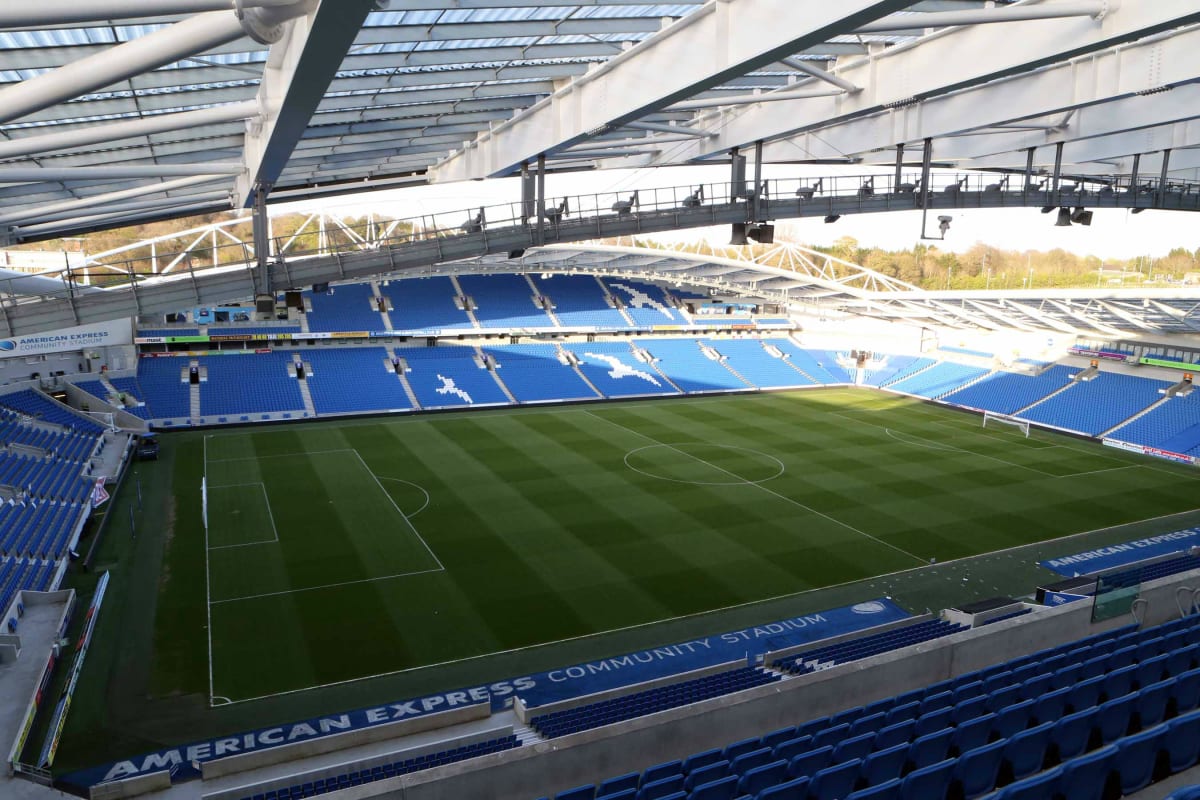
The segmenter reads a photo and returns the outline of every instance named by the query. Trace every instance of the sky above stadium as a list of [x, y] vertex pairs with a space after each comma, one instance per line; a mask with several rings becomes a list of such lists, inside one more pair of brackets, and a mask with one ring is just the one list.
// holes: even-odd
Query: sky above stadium
[[[1174, 247], [1200, 249], [1200, 227], [1182, 212], [1150, 212], [1134, 215], [1125, 210], [1096, 210], [1092, 226], [1054, 227], [1055, 214], [1044, 215], [1034, 208], [953, 211], [950, 231], [945, 240], [936, 242], [937, 247], [961, 253], [979, 242], [1003, 249], [1044, 251], [1059, 248], [1082, 255], [1124, 259], [1145, 255], [1161, 257]], [[323, 210], [343, 215], [381, 214], [404, 218], [516, 202], [520, 192], [516, 178], [429, 186], [343, 196], [319, 201], [274, 206], [276, 213]], [[895, 250], [910, 248], [920, 240], [920, 212], [893, 212], [881, 214], [846, 215], [834, 224], [825, 224], [820, 218], [780, 221], [789, 237], [806, 245], [825, 246], [849, 235], [863, 245]], [[720, 182], [728, 179], [728, 166], [687, 167], [571, 173], [547, 176], [547, 198], [590, 193], [625, 192], [642, 189]], [[769, 165], [764, 172], [765, 179], [780, 179], [838, 174], [859, 175], [872, 170], [885, 175], [891, 171], [858, 168], [782, 166]], [[728, 241], [727, 227], [692, 229], [671, 234], [655, 234], [652, 238], [665, 242]], [[930, 214], [929, 233], [937, 234], [936, 215]]]

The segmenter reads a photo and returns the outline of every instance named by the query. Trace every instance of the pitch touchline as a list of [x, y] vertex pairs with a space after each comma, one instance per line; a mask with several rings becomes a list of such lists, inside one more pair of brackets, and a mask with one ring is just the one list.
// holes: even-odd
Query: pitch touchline
[[588, 415], [647, 440], [658, 444], [728, 475], [747, 485], [756, 487], [778, 498], [826, 519], [838, 525], [890, 548], [920, 562], [925, 563], [925, 559], [843, 522], [773, 490], [762, 484], [748, 481], [743, 477], [677, 448], [672, 445], [661, 442], [647, 435], [608, 419], [595, 414], [590, 411], [585, 411]]

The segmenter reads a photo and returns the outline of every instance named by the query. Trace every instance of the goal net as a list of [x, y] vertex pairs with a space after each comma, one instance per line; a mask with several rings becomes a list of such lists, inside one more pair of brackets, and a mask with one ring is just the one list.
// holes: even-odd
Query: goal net
[[1015, 427], [1022, 432], [1027, 439], [1030, 434], [1030, 424], [1028, 421], [1001, 414], [990, 412], [984, 412], [983, 419], [983, 427], [1006, 425]]

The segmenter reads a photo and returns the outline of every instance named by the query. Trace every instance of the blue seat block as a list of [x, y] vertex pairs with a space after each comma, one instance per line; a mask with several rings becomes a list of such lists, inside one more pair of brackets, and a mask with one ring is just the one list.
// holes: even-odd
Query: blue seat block
[[676, 775], [642, 783], [637, 795], [637, 800], [660, 800], [674, 793], [683, 791], [685, 778], [683, 775]]
[[1096, 721], [1102, 744], [1109, 744], [1124, 736], [1128, 731], [1137, 696], [1133, 693], [1107, 701], [1099, 706]]
[[605, 780], [597, 787], [597, 795], [598, 797], [619, 792], [630, 789], [636, 790], [640, 781], [641, 773], [637, 772], [633, 772]]
[[809, 786], [808, 795], [810, 800], [840, 800], [852, 791], [858, 778], [862, 763], [861, 759], [854, 759], [819, 771], [812, 779]]
[[1059, 758], [1064, 761], [1074, 758], [1084, 753], [1087, 749], [1098, 711], [1095, 707], [1066, 715], [1054, 725], [1054, 731], [1052, 741], [1057, 751]]
[[809, 781], [808, 777], [802, 777], [791, 780], [771, 788], [766, 789], [759, 793], [756, 800], [805, 800], [807, 796]]
[[902, 782], [896, 778], [883, 783], [859, 790], [848, 795], [844, 800], [900, 800], [900, 794]]
[[953, 774], [955, 759], [947, 759], [939, 763], [930, 765], [913, 771], [903, 779], [900, 794], [901, 800], [943, 800], [947, 794]]
[[909, 744], [903, 743], [882, 750], [877, 749], [865, 758], [862, 769], [862, 776], [868, 785], [875, 785], [899, 778], [908, 759]]
[[738, 788], [740, 794], [755, 795], [767, 788], [784, 782], [789, 778], [788, 771], [788, 762], [779, 760], [767, 764], [755, 767], [742, 773]]
[[1019, 780], [1040, 771], [1045, 761], [1046, 751], [1051, 741], [1054, 728], [1054, 723], [1045, 723], [1020, 732], [1008, 739], [1004, 751], [1004, 758], [1010, 769], [1014, 779]]
[[1169, 733], [1164, 742], [1170, 768], [1173, 774], [1192, 767], [1200, 757], [1200, 709], [1178, 716], [1167, 723]]
[[739, 779], [735, 776], [730, 776], [697, 786], [691, 792], [688, 800], [732, 800], [736, 796]]

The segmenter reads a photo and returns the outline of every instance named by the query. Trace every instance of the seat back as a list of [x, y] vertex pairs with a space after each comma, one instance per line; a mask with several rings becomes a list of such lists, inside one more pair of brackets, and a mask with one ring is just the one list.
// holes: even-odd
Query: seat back
[[852, 791], [858, 778], [862, 762], [860, 758], [851, 760], [819, 771], [812, 779], [809, 786], [808, 797], [812, 800], [840, 800]]
[[1008, 739], [1004, 751], [1004, 759], [1009, 766], [1014, 779], [1020, 780], [1039, 771], [1043, 765], [1047, 748], [1050, 743], [1054, 728], [1054, 723], [1045, 723], [1020, 732]]
[[1164, 740], [1164, 744], [1172, 774], [1192, 767], [1200, 757], [1200, 710], [1195, 710], [1174, 718], [1167, 723], [1168, 733]]
[[1064, 761], [1077, 757], [1086, 751], [1098, 711], [1095, 707], [1066, 715], [1055, 724], [1052, 742], [1057, 751], [1059, 758]]
[[1128, 795], [1139, 791], [1151, 783], [1158, 755], [1168, 728], [1164, 725], [1159, 725], [1121, 739], [1116, 744], [1117, 752], [1112, 765], [1118, 774], [1123, 794]]
[[1053, 800], [1055, 788], [1064, 768], [1060, 766], [1044, 773], [1009, 784], [996, 796], [996, 800]]
[[901, 800], [943, 800], [947, 793], [953, 773], [954, 759], [947, 759], [938, 763], [926, 766], [915, 770], [903, 779], [900, 794]]
[[867, 784], [874, 785], [899, 778], [908, 759], [909, 744], [901, 743], [885, 749], [877, 749], [865, 758], [862, 769], [862, 777]]
[[1107, 701], [1099, 707], [1095, 725], [1099, 731], [1102, 744], [1112, 743], [1127, 733], [1137, 696], [1133, 693]]
[[1007, 742], [1002, 739], [967, 752], [960, 756], [955, 765], [954, 778], [960, 786], [964, 797], [968, 800], [982, 795], [992, 790], [995, 785], [1003, 759], [1003, 752]]
[[1117, 749], [1114, 745], [1109, 745], [1065, 762], [1062, 766], [1062, 775], [1059, 782], [1059, 792], [1072, 800], [1102, 800], [1105, 794], [1105, 787]]

